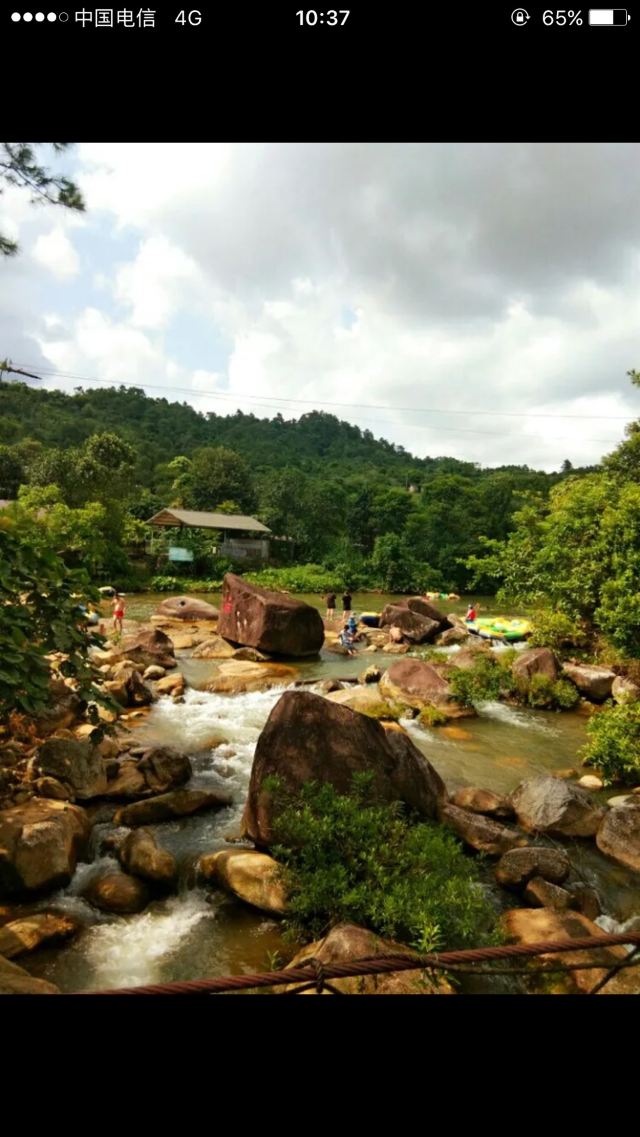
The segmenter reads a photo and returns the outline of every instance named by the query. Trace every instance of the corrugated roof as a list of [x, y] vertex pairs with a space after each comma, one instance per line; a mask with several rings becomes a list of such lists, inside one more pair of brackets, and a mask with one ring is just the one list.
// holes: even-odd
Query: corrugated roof
[[177, 509], [164, 509], [149, 519], [148, 524], [171, 524], [170, 518], [175, 519], [175, 523], [192, 527], [228, 530], [253, 531], [267, 533], [271, 532], [267, 527], [255, 519], [249, 516]]

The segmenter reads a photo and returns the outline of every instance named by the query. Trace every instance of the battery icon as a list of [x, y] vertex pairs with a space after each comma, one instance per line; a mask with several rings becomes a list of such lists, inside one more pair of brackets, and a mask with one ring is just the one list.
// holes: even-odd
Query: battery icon
[[626, 26], [630, 19], [626, 9], [596, 9], [594, 10], [589, 10], [589, 25], [594, 26]]

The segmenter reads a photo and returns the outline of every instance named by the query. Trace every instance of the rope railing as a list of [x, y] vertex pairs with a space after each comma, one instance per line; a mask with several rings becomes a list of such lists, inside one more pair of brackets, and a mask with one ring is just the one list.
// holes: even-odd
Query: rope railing
[[[319, 994], [326, 990], [336, 994], [341, 993], [329, 980], [410, 970], [426, 970], [490, 975], [495, 974], [547, 974], [551, 971], [598, 970], [607, 972], [588, 994], [596, 994], [622, 969], [640, 963], [640, 933], [629, 932], [529, 944], [518, 944], [426, 954], [410, 953], [384, 955], [341, 963], [324, 963], [312, 957], [297, 966], [281, 970], [205, 979], [160, 983], [131, 987], [74, 992], [78, 995], [197, 995], [228, 993], [283, 986], [295, 986], [291, 994], [314, 988]], [[526, 968], [518, 969], [487, 970], [469, 969], [468, 965], [490, 963], [500, 960], [533, 958], [537, 956], [588, 950], [619, 945], [632, 945], [632, 951], [612, 965], [600, 962], [576, 964], [562, 963], [557, 966], [539, 968], [533, 971]]]

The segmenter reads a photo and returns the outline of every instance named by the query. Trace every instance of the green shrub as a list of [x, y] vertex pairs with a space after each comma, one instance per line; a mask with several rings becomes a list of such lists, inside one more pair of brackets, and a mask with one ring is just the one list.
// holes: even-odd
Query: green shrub
[[478, 658], [471, 669], [458, 669], [454, 667], [448, 675], [448, 679], [456, 699], [464, 705], [471, 706], [483, 701], [494, 701], [514, 693], [516, 686], [509, 667], [494, 656], [487, 653], [479, 653]]
[[589, 646], [589, 638], [587, 633], [580, 623], [561, 612], [556, 612], [547, 609], [536, 612], [532, 619], [533, 631], [528, 641], [529, 647], [547, 647], [561, 657], [577, 651], [586, 651]]
[[578, 690], [573, 683], [566, 679], [553, 680], [547, 675], [538, 674], [533, 676], [528, 684], [519, 688], [524, 700], [533, 708], [542, 709], [570, 709], [578, 703], [580, 698]]
[[418, 715], [418, 722], [422, 725], [428, 728], [446, 724], [448, 721], [448, 717], [443, 711], [436, 707], [432, 706], [425, 706]]
[[290, 897], [285, 923], [287, 934], [299, 940], [323, 936], [335, 923], [348, 922], [364, 926], [381, 935], [419, 945], [423, 951], [441, 944], [449, 948], [486, 942], [495, 934], [495, 915], [479, 884], [477, 863], [464, 854], [455, 836], [438, 825], [412, 819], [399, 803], [381, 803], [375, 799], [371, 774], [354, 775], [352, 792], [342, 796], [329, 784], [307, 783], [294, 798], [275, 777], [267, 780], [264, 785], [274, 796], [274, 853], [281, 865], [281, 875]]
[[591, 717], [587, 723], [588, 742], [579, 752], [584, 764], [594, 766], [601, 772], [605, 786], [620, 782], [629, 785], [640, 784], [640, 703], [629, 703], [621, 705], [608, 705], [601, 711]]

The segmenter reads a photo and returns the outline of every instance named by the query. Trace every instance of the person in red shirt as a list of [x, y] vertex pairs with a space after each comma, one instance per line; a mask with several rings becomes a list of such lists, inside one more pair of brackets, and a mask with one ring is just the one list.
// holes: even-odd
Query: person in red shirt
[[468, 623], [476, 621], [476, 611], [473, 604], [469, 604], [465, 620]]

